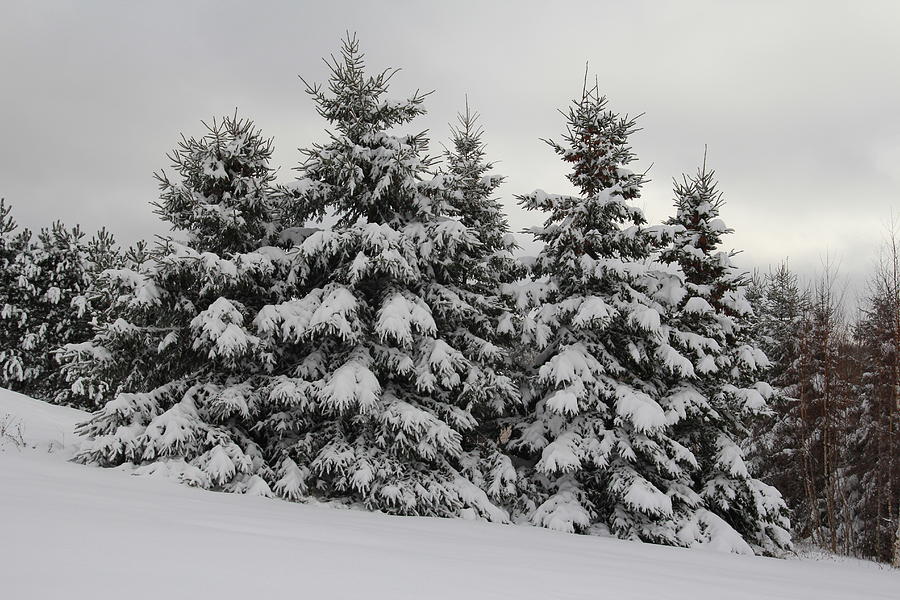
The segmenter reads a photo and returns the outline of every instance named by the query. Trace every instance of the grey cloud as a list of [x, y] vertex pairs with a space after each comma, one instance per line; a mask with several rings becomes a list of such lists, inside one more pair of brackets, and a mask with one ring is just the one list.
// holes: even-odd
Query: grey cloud
[[643, 202], [652, 219], [664, 219], [670, 211], [672, 177], [695, 170], [706, 143], [728, 201], [724, 217], [737, 230], [730, 243], [745, 250], [739, 259], [747, 267], [764, 266], [790, 253], [799, 267], [812, 273], [825, 249], [843, 258], [844, 270], [865, 271], [891, 209], [898, 207], [900, 140], [900, 35], [900, 7], [896, 3], [770, 2], [570, 2], [457, 2], [436, 4], [413, 2], [148, 2], [14, 2], [5, 4], [0, 33], [0, 134], [0, 193], [13, 203], [18, 221], [35, 228], [55, 217], [93, 229], [105, 224], [129, 241], [166, 230], [147, 207], [157, 193], [151, 172], [167, 165], [165, 155], [181, 133], [200, 133], [200, 120], [239, 109], [275, 138], [281, 178], [288, 179], [298, 159], [297, 149], [322, 136], [323, 128], [296, 75], [322, 81], [327, 71], [320, 57], [336, 51], [344, 31], [357, 31], [372, 68], [400, 66], [393, 93], [435, 89], [427, 104], [431, 113], [416, 126], [431, 129], [436, 152], [466, 93], [483, 118], [490, 153], [509, 182], [501, 191], [516, 229], [536, 224], [541, 217], [520, 211], [512, 196], [538, 188], [567, 192], [564, 167], [538, 138], [559, 136], [563, 121], [556, 111], [578, 93], [586, 60], [617, 111], [645, 114], [634, 142], [643, 169], [653, 164]]

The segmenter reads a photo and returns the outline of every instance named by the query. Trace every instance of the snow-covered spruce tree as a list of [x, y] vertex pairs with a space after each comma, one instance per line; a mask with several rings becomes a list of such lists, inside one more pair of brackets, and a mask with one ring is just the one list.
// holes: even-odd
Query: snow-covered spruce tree
[[57, 221], [48, 229], [44, 229], [39, 233], [33, 256], [34, 267], [31, 285], [35, 295], [29, 309], [29, 318], [31, 325], [23, 344], [30, 354], [31, 378], [26, 388], [31, 394], [52, 400], [66, 385], [54, 352], [64, 344], [88, 340], [92, 334], [91, 314], [79, 300], [91, 284], [91, 275], [88, 271], [87, 247], [83, 233], [78, 226], [68, 229]]
[[803, 408], [799, 399], [802, 386], [801, 342], [804, 336], [804, 324], [808, 309], [807, 299], [800, 289], [796, 275], [784, 261], [765, 276], [762, 287], [762, 294], [757, 302], [751, 301], [757, 321], [757, 342], [772, 364], [766, 374], [774, 392], [769, 401], [769, 412], [756, 421], [750, 452], [751, 467], [759, 478], [771, 484], [780, 491], [792, 513], [792, 525], [796, 536], [806, 535], [810, 511], [801, 507], [805, 501], [807, 480], [805, 474]]
[[273, 228], [269, 193], [274, 174], [269, 166], [272, 145], [251, 122], [234, 116], [211, 122], [201, 139], [185, 139], [170, 157], [178, 177], [158, 174], [161, 193], [158, 214], [188, 236], [185, 244], [168, 239], [149, 256], [137, 249], [129, 262], [146, 259], [143, 263], [103, 272], [113, 296], [108, 321], [90, 342], [68, 347], [69, 373], [74, 386], [104, 404], [78, 431], [89, 438], [77, 458], [83, 462], [110, 466], [130, 462], [174, 471], [190, 484], [222, 490], [269, 495], [270, 470], [253, 431], [265, 409], [260, 393], [277, 358], [253, 331], [253, 320], [266, 303], [281, 301], [290, 264], [284, 250], [268, 245]]
[[476, 231], [453, 217], [462, 215], [464, 195], [454, 195], [443, 177], [431, 175], [425, 134], [392, 134], [424, 112], [421, 93], [399, 102], [385, 98], [392, 71], [368, 75], [355, 37], [345, 40], [340, 57], [331, 60], [328, 86], [308, 85], [308, 91], [332, 129], [328, 142], [306, 150], [300, 180], [292, 189], [296, 224], [332, 212], [338, 223], [331, 231], [315, 231], [300, 244], [298, 280], [311, 289], [303, 296], [266, 307], [256, 320], [260, 336], [276, 345], [294, 345], [305, 358], [266, 391], [275, 403], [284, 409], [270, 418], [266, 428], [279, 438], [273, 450], [282, 454], [275, 491], [291, 499], [309, 494], [364, 503], [367, 507], [400, 514], [479, 517], [502, 522], [509, 517], [499, 506], [514, 485], [515, 471], [491, 441], [482, 444], [473, 458], [471, 435], [479, 425], [475, 414], [502, 411], [518, 400], [515, 386], [504, 370], [504, 350], [492, 340], [508, 320], [489, 318], [496, 307], [478, 270], [486, 255]]
[[473, 232], [479, 241], [479, 246], [469, 251], [473, 258], [479, 259], [478, 271], [470, 275], [470, 279], [483, 284], [488, 293], [495, 291], [499, 285], [518, 279], [522, 274], [512, 255], [517, 246], [514, 237], [510, 234], [508, 220], [495, 194], [506, 178], [492, 173], [494, 164], [486, 160], [485, 144], [482, 140], [483, 130], [478, 123], [478, 114], [470, 111], [467, 100], [465, 112], [458, 115], [458, 125], [451, 128], [451, 147], [445, 151], [443, 172], [445, 186], [451, 193], [448, 203], [448, 213]]
[[[494, 165], [488, 161], [478, 114], [471, 111], [467, 99], [464, 113], [457, 114], [457, 126], [451, 126], [451, 146], [445, 150], [442, 172], [445, 186], [450, 193], [447, 203], [447, 212], [470, 230], [477, 237], [478, 245], [462, 251], [453, 266], [459, 271], [453, 277], [465, 281], [470, 292], [465, 298], [477, 312], [471, 313], [479, 336], [506, 350], [506, 361], [501, 367], [516, 379], [521, 379], [520, 361], [524, 355], [515, 333], [520, 327], [519, 312], [512, 297], [500, 292], [526, 274], [513, 254], [518, 246], [509, 229], [508, 220], [495, 194], [506, 178], [492, 172]], [[487, 443], [487, 456], [489, 461], [494, 459], [493, 445], [497, 440], [506, 441], [521, 410], [509, 412], [505, 406], [490, 402], [489, 396], [473, 404], [473, 412], [481, 424], [474, 433], [476, 447]], [[461, 329], [447, 332], [448, 339], [456, 347], [468, 346], [467, 332]], [[495, 356], [482, 362], [482, 368], [496, 371]], [[508, 499], [518, 499], [509, 487]], [[489, 386], [481, 386], [485, 393], [491, 394]], [[517, 402], [516, 409], [522, 409], [521, 404]], [[474, 476], [477, 470], [469, 469]]]
[[198, 251], [225, 254], [255, 249], [273, 234], [271, 208], [267, 195], [275, 175], [269, 165], [272, 152], [272, 140], [263, 138], [250, 120], [238, 118], [237, 113], [210, 125], [204, 124], [208, 133], [199, 139], [182, 137], [179, 147], [168, 156], [180, 179], [172, 183], [164, 170], [155, 174], [161, 190], [160, 200], [154, 204], [160, 217], [172, 224], [173, 228], [189, 233], [191, 247]]
[[718, 191], [713, 170], [707, 170], [705, 162], [694, 176], [675, 183], [676, 214], [668, 223], [676, 228], [672, 246], [663, 253], [663, 260], [681, 266], [687, 293], [674, 314], [673, 345], [695, 362], [694, 372], [691, 376], [672, 377], [670, 397], [683, 402], [681, 419], [672, 427], [677, 439], [694, 454], [700, 467], [693, 473], [694, 487], [703, 500], [696, 521], [682, 530], [681, 537], [734, 545], [733, 550], [740, 551], [744, 540], [759, 552], [774, 553], [790, 547], [789, 523], [785, 506], [779, 491], [754, 477], [744, 456], [754, 419], [767, 411], [766, 400], [772, 396], [772, 387], [763, 380], [769, 363], [763, 351], [754, 346], [751, 337], [754, 313], [744, 295], [748, 277], [733, 266], [730, 253], [719, 249], [724, 234], [731, 233], [719, 216], [724, 196]]
[[64, 344], [83, 341], [91, 337], [94, 312], [83, 300], [83, 295], [92, 283], [95, 272], [91, 270], [92, 245], [101, 239], [114, 243], [104, 231], [86, 243], [79, 227], [67, 228], [58, 222], [40, 232], [35, 240], [27, 230], [13, 235], [15, 227], [9, 217], [7, 208], [0, 206], [3, 236], [3, 252], [2, 314], [4, 342], [0, 351], [0, 382], [7, 387], [39, 398], [60, 401], [57, 394], [67, 386], [54, 352]]
[[81, 249], [80, 267], [83, 272], [84, 285], [80, 287], [68, 303], [72, 306], [80, 322], [81, 328], [78, 336], [71, 336], [62, 343], [56, 344], [52, 351], [53, 357], [58, 373], [53, 399], [55, 403], [90, 409], [97, 408], [94, 395], [85, 392], [92, 386], [73, 386], [69, 378], [70, 367], [66, 358], [68, 345], [86, 342], [92, 338], [99, 327], [106, 323], [105, 319], [109, 318], [113, 292], [102, 275], [107, 269], [124, 268], [128, 265], [127, 256], [117, 244], [113, 235], [102, 227]]
[[28, 274], [32, 270], [33, 256], [33, 245], [30, 231], [18, 231], [18, 227], [11, 215], [11, 206], [0, 198], [0, 385], [15, 389], [16, 385], [27, 377], [26, 361], [21, 347], [29, 325], [27, 307], [31, 294]]
[[635, 130], [635, 120], [612, 112], [596, 86], [587, 87], [566, 113], [568, 132], [563, 142], [549, 142], [554, 151], [573, 167], [568, 177], [580, 195], [551, 195], [540, 190], [519, 199], [527, 209], [549, 212], [544, 226], [531, 230], [545, 246], [533, 263], [534, 284], [527, 289], [536, 306], [524, 317], [524, 342], [541, 350], [535, 365], [529, 418], [519, 426], [512, 445], [533, 461], [535, 508], [528, 517], [534, 524], [564, 531], [609, 532], [619, 537], [669, 544], [689, 544], [678, 535], [703, 500], [691, 487], [690, 473], [698, 466], [694, 455], [671, 435], [672, 426], [683, 416], [682, 399], [667, 397], [669, 375], [691, 376], [695, 370], [691, 360], [673, 348], [668, 314], [684, 294], [679, 273], [653, 261], [654, 252], [669, 236], [670, 226], [646, 227], [644, 215], [633, 203], [639, 196], [643, 178], [627, 168], [635, 158], [627, 140]]

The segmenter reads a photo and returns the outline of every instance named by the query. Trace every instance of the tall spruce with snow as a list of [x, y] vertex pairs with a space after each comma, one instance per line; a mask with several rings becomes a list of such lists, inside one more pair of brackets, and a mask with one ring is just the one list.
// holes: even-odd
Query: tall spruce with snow
[[[471, 111], [467, 99], [464, 113], [457, 114], [457, 126], [451, 126], [451, 146], [445, 150], [443, 167], [444, 185], [450, 193], [447, 203], [447, 213], [475, 233], [478, 244], [461, 252], [456, 261], [457, 278], [465, 281], [470, 290], [468, 300], [475, 310], [471, 312], [470, 318], [480, 337], [508, 350], [501, 368], [517, 376], [521, 370], [517, 362], [522, 354], [515, 333], [520, 326], [518, 311], [512, 298], [502, 291], [525, 274], [514, 254], [518, 246], [509, 229], [508, 220], [495, 194], [506, 178], [492, 172], [494, 165], [488, 161], [478, 114]], [[476, 413], [481, 422], [476, 438], [496, 440], [508, 437], [510, 428], [520, 411], [508, 412], [504, 406], [499, 405], [486, 412]], [[455, 345], [468, 346], [465, 329], [446, 332]], [[482, 361], [482, 368], [496, 370], [495, 357]], [[491, 406], [489, 398], [485, 398], [474, 406]], [[489, 388], [483, 387], [485, 392], [490, 393]], [[516, 402], [516, 410], [522, 405]]]
[[791, 547], [786, 507], [778, 491], [753, 476], [744, 455], [754, 419], [767, 411], [766, 400], [772, 396], [772, 388], [764, 380], [769, 363], [763, 351], [755, 347], [751, 338], [752, 310], [745, 297], [746, 277], [731, 264], [731, 253], [719, 250], [723, 235], [731, 232], [719, 217], [724, 196], [718, 191], [713, 171], [707, 169], [705, 163], [694, 177], [685, 177], [675, 185], [676, 215], [669, 222], [676, 230], [672, 246], [663, 253], [663, 260], [679, 265], [685, 278], [686, 294], [673, 316], [673, 345], [695, 362], [693, 375], [672, 378], [670, 396], [682, 402], [682, 419], [673, 427], [678, 441], [691, 450], [699, 464], [693, 476], [695, 489], [703, 499], [694, 522], [684, 528], [681, 536], [727, 544], [729, 528], [756, 549], [770, 554]]
[[272, 386], [270, 393], [283, 407], [266, 425], [278, 440], [272, 450], [281, 454], [276, 491], [289, 498], [310, 494], [360, 501], [370, 508], [401, 514], [470, 516], [502, 521], [508, 517], [499, 506], [513, 490], [516, 474], [493, 440], [484, 440], [475, 454], [472, 436], [478, 426], [477, 414], [501, 412], [517, 401], [517, 390], [504, 370], [506, 351], [493, 340], [509, 319], [491, 318], [497, 307], [477, 269], [489, 252], [476, 229], [463, 223], [465, 194], [454, 194], [443, 177], [432, 175], [425, 133], [393, 133], [424, 112], [422, 93], [401, 101], [386, 99], [391, 70], [369, 76], [355, 37], [345, 40], [340, 57], [331, 60], [328, 86], [308, 85], [308, 91], [332, 129], [327, 142], [305, 150], [300, 179], [291, 192], [293, 216], [298, 225], [329, 212], [337, 218], [334, 229], [313, 231], [299, 244], [298, 259], [304, 266], [297, 280], [310, 288], [306, 295], [267, 307], [256, 320], [261, 336], [282, 345], [303, 348], [304, 359]]
[[534, 282], [524, 290], [535, 305], [524, 318], [524, 342], [540, 349], [534, 369], [531, 414], [519, 427], [512, 445], [533, 462], [534, 506], [528, 517], [533, 524], [565, 531], [610, 532], [619, 537], [680, 545], [679, 531], [700, 501], [690, 485], [690, 474], [697, 465], [695, 457], [669, 433], [680, 416], [676, 399], [666, 397], [668, 375], [692, 376], [694, 364], [672, 346], [667, 315], [684, 294], [679, 274], [651, 260], [662, 241], [668, 239], [669, 227], [647, 227], [642, 211], [635, 206], [644, 178], [627, 167], [635, 158], [627, 140], [635, 130], [635, 120], [610, 111], [597, 86], [587, 87], [566, 113], [568, 130], [563, 142], [549, 142], [554, 151], [572, 166], [568, 178], [580, 192], [579, 196], [548, 194], [540, 190], [519, 199], [524, 207], [549, 213], [544, 226], [531, 230], [545, 245], [533, 265]]
[[252, 321], [265, 305], [293, 292], [284, 283], [291, 264], [283, 249], [267, 245], [274, 229], [270, 193], [273, 171], [268, 165], [273, 146], [250, 121], [233, 117], [213, 121], [202, 138], [184, 139], [170, 157], [178, 177], [159, 174], [161, 196], [157, 208], [162, 217], [189, 237], [186, 244], [167, 239], [154, 253], [132, 252], [129, 266], [103, 271], [112, 301], [106, 323], [89, 342], [68, 346], [65, 357], [74, 390], [103, 405], [79, 430], [88, 439], [77, 459], [107, 466], [130, 462], [175, 471], [185, 482], [207, 488], [270, 495], [271, 473], [254, 429], [266, 407], [260, 392], [278, 357], [256, 334]]
[[516, 280], [521, 275], [517, 262], [513, 260], [512, 253], [517, 247], [514, 237], [510, 234], [508, 220], [495, 194], [504, 181], [504, 177], [492, 173], [494, 164], [487, 161], [485, 145], [482, 140], [483, 129], [478, 123], [478, 114], [471, 112], [467, 100], [465, 112], [458, 115], [458, 125], [451, 128], [451, 147], [444, 152], [444, 174], [445, 186], [451, 192], [447, 214], [458, 220], [476, 235], [479, 245], [467, 253], [478, 260], [477, 270], [469, 276], [484, 284], [489, 291], [495, 291], [498, 285]]

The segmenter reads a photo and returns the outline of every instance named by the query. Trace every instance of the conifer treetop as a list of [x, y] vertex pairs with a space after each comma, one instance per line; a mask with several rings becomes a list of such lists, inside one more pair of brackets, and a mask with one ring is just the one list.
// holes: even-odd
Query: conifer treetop
[[572, 172], [566, 177], [587, 197], [595, 196], [599, 191], [609, 190], [610, 194], [630, 200], [638, 199], [643, 175], [633, 173], [625, 167], [636, 159], [627, 139], [637, 131], [637, 117], [623, 116], [609, 110], [607, 97], [599, 92], [599, 85], [597, 81], [589, 87], [586, 78], [581, 98], [573, 101], [567, 111], [560, 111], [567, 120], [567, 132], [562, 143], [551, 140], [544, 140], [567, 162], [572, 163]]
[[[492, 169], [495, 164], [485, 160], [486, 152], [484, 143], [481, 139], [483, 135], [483, 127], [479, 124], [480, 115], [470, 109], [468, 97], [466, 97], [464, 113], [457, 113], [457, 125], [450, 124], [452, 149], [445, 152], [447, 159], [447, 169], [449, 173], [458, 176], [480, 177]], [[499, 185], [505, 178], [499, 176], [492, 179]]]
[[238, 117], [237, 112], [233, 115], [203, 123], [208, 133], [199, 138], [182, 136], [177, 148], [167, 156], [179, 178], [173, 180], [162, 170], [155, 174], [161, 192], [160, 200], [154, 203], [156, 213], [175, 228], [189, 233], [192, 245], [198, 250], [219, 253], [245, 252], [259, 246], [269, 233], [272, 216], [268, 195], [275, 175], [269, 164], [273, 149], [273, 141], [264, 137], [251, 120]]
[[451, 148], [445, 150], [445, 167], [448, 183], [453, 193], [451, 212], [464, 226], [478, 230], [483, 252], [488, 253], [509, 249], [503, 238], [509, 231], [509, 225], [499, 202], [492, 196], [505, 180], [503, 176], [489, 174], [495, 165], [486, 159], [485, 144], [482, 140], [483, 129], [479, 123], [480, 114], [472, 111], [466, 97], [465, 112], [457, 114], [457, 125], [451, 125]]
[[0, 241], [5, 239], [7, 235], [13, 232], [17, 229], [17, 224], [11, 214], [10, 215], [12, 207], [6, 203], [5, 199], [0, 198]]
[[731, 268], [730, 260], [731, 254], [715, 250], [722, 244], [723, 236], [733, 232], [719, 217], [720, 210], [724, 203], [724, 196], [718, 189], [718, 184], [715, 177], [715, 171], [707, 168], [706, 151], [704, 157], [702, 165], [693, 176], [682, 175], [682, 181], [674, 180], [674, 187], [676, 215], [669, 220], [669, 224], [683, 226], [683, 231], [675, 237], [675, 251], [692, 255], [681, 259], [681, 263], [688, 283], [699, 285], [708, 285], [721, 280]]
[[340, 57], [332, 56], [324, 61], [331, 72], [326, 92], [321, 83], [311, 83], [300, 77], [308, 93], [317, 105], [317, 113], [334, 125], [338, 132], [355, 142], [363, 141], [366, 135], [410, 122], [426, 112], [423, 105], [427, 93], [416, 92], [406, 100], [389, 100], [382, 98], [388, 91], [390, 81], [399, 69], [386, 69], [374, 75], [367, 75], [365, 58], [355, 34], [348, 34], [342, 42]]
[[627, 138], [637, 130], [635, 117], [622, 116], [609, 109], [606, 97], [600, 94], [597, 82], [589, 86], [586, 79], [580, 98], [573, 100], [568, 110], [560, 112], [566, 117], [566, 133], [561, 142], [545, 140], [572, 168], [567, 177], [579, 190], [579, 195], [549, 194], [541, 190], [519, 197], [519, 203], [528, 210], [539, 210], [548, 213], [544, 225], [529, 231], [547, 245], [535, 265], [535, 274], [553, 273], [566, 265], [580, 263], [585, 256], [594, 261], [623, 260], [645, 260], [669, 233], [669, 226], [648, 226], [642, 210], [634, 204], [645, 181], [643, 174], [634, 173], [627, 166], [636, 159]]
[[336, 214], [339, 225], [353, 224], [361, 219], [371, 223], [397, 223], [426, 219], [434, 213], [432, 197], [440, 193], [438, 181], [432, 190], [422, 183], [434, 179], [428, 173], [435, 160], [425, 154], [428, 148], [427, 132], [393, 135], [389, 130], [406, 124], [425, 112], [423, 104], [427, 95], [418, 91], [404, 101], [384, 98], [390, 81], [397, 70], [385, 70], [375, 75], [367, 75], [365, 60], [355, 36], [348, 36], [343, 42], [340, 58], [332, 57], [326, 63], [330, 71], [328, 85], [305, 83], [319, 113], [335, 128], [328, 132], [329, 141], [301, 150], [305, 158], [298, 168], [302, 176], [289, 195], [294, 201], [287, 209], [298, 223], [321, 218], [330, 210]]

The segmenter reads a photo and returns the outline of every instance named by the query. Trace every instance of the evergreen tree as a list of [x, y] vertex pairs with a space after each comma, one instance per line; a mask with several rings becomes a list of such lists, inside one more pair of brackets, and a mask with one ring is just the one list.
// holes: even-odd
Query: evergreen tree
[[107, 246], [114, 246], [114, 240], [104, 230], [86, 243], [80, 227], [68, 228], [57, 222], [42, 230], [34, 240], [28, 229], [15, 234], [16, 228], [5, 205], [0, 205], [0, 227], [3, 274], [0, 286], [4, 342], [0, 351], [0, 382], [7, 387], [40, 398], [71, 404], [78, 403], [60, 393], [68, 387], [56, 357], [56, 351], [65, 344], [82, 341], [91, 337], [96, 312], [83, 296], [91, 285], [96, 275], [91, 258]]
[[489, 285], [513, 281], [521, 275], [517, 263], [512, 259], [511, 252], [517, 248], [514, 238], [509, 231], [509, 224], [500, 204], [494, 196], [506, 178], [491, 173], [494, 165], [486, 160], [486, 148], [482, 141], [483, 129], [478, 123], [478, 114], [470, 111], [467, 100], [464, 113], [458, 115], [458, 125], [451, 128], [451, 147], [445, 151], [445, 186], [451, 193], [447, 212], [475, 234], [480, 244], [472, 253], [482, 260], [479, 271], [488, 271], [473, 273], [472, 277]]
[[59, 365], [60, 379], [55, 398], [57, 403], [94, 409], [103, 402], [104, 395], [97, 391], [109, 386], [102, 379], [100, 373], [93, 372], [90, 368], [80, 371], [72, 361], [72, 349], [79, 347], [89, 347], [92, 339], [98, 328], [109, 323], [114, 296], [118, 291], [109, 286], [106, 275], [107, 270], [136, 268], [137, 264], [130, 260], [130, 250], [123, 253], [110, 232], [103, 228], [87, 242], [83, 252], [83, 267], [88, 283], [80, 294], [72, 298], [71, 304], [76, 308], [79, 316], [87, 325], [86, 331], [75, 340], [55, 349], [53, 355]]
[[212, 122], [203, 138], [184, 140], [170, 157], [179, 175], [175, 181], [160, 173], [161, 201], [156, 205], [163, 218], [189, 235], [186, 245], [167, 239], [151, 254], [142, 245], [127, 253], [126, 267], [103, 271], [112, 301], [105, 322], [90, 342], [69, 347], [66, 354], [70, 378], [77, 393], [89, 393], [101, 407], [79, 430], [90, 439], [77, 457], [80, 461], [112, 466], [128, 462], [146, 465], [147, 469], [171, 469], [190, 485], [270, 496], [271, 471], [255, 430], [266, 411], [266, 398], [260, 394], [278, 358], [253, 330], [254, 319], [268, 302], [276, 302], [297, 291], [286, 284], [292, 263], [283, 249], [265, 244], [276, 231], [269, 188], [273, 175], [268, 164], [273, 146], [250, 121], [235, 116]]
[[762, 298], [754, 306], [759, 318], [759, 344], [771, 362], [768, 376], [774, 392], [770, 402], [771, 411], [757, 422], [752, 451], [752, 461], [761, 478], [769, 482], [781, 492], [791, 510], [794, 528], [801, 537], [808, 533], [809, 509], [800, 508], [806, 496], [807, 475], [805, 466], [809, 458], [801, 450], [804, 446], [804, 408], [800, 401], [801, 379], [801, 341], [804, 337], [808, 314], [808, 297], [800, 289], [796, 275], [789, 268], [787, 263], [783, 262], [766, 276]]
[[297, 259], [306, 266], [297, 279], [310, 290], [303, 296], [268, 307], [258, 320], [261, 334], [305, 357], [267, 392], [285, 407], [266, 423], [276, 440], [273, 451], [282, 454], [277, 492], [290, 498], [308, 493], [363, 502], [366, 506], [394, 513], [445, 516], [466, 515], [502, 521], [508, 517], [498, 506], [511, 492], [516, 474], [493, 440], [483, 440], [475, 455], [472, 441], [479, 422], [476, 415], [501, 413], [517, 401], [517, 391], [505, 369], [505, 350], [494, 341], [510, 318], [494, 319], [502, 307], [490, 292], [483, 263], [487, 255], [498, 250], [479, 238], [480, 231], [461, 222], [478, 198], [454, 193], [441, 176], [434, 176], [425, 133], [393, 134], [424, 112], [422, 93], [398, 102], [385, 98], [392, 70], [369, 76], [355, 37], [345, 40], [340, 57], [331, 59], [328, 86], [308, 85], [308, 91], [332, 129], [327, 142], [305, 150], [300, 178], [285, 209], [297, 225], [331, 212], [338, 222], [331, 231], [314, 231], [300, 243]]
[[[679, 265], [683, 273], [687, 292], [675, 315], [675, 346], [695, 360], [694, 374], [672, 379], [673, 395], [683, 399], [685, 416], [675, 427], [679, 441], [692, 451], [700, 464], [693, 477], [705, 510], [710, 511], [757, 549], [771, 553], [790, 547], [789, 524], [786, 507], [778, 491], [753, 476], [743, 454], [754, 420], [767, 411], [766, 399], [772, 395], [771, 385], [761, 380], [770, 363], [762, 350], [754, 346], [752, 336], [755, 323], [750, 305], [745, 296], [747, 278], [731, 264], [731, 254], [719, 249], [724, 235], [730, 232], [719, 216], [724, 196], [718, 191], [713, 171], [707, 169], [705, 163], [695, 177], [686, 177], [675, 185], [676, 214], [668, 223], [677, 228], [671, 248], [663, 253], [663, 260]], [[707, 539], [723, 535], [721, 524], [711, 525], [708, 514], [700, 511], [698, 521], [701, 528], [694, 534]]]
[[18, 227], [11, 215], [11, 206], [0, 198], [0, 326], [0, 379], [0, 383], [6, 387], [14, 388], [18, 382], [26, 379], [27, 365], [21, 346], [29, 326], [27, 306], [31, 291], [27, 276], [31, 269], [33, 248], [30, 231], [17, 232]]
[[[457, 125], [451, 127], [451, 145], [444, 153], [444, 185], [450, 193], [447, 203], [447, 213], [472, 231], [479, 244], [464, 250], [457, 259], [458, 278], [465, 281], [475, 294], [470, 294], [470, 303], [483, 315], [475, 320], [479, 336], [508, 351], [501, 368], [520, 379], [517, 361], [522, 355], [515, 333], [520, 327], [518, 311], [511, 297], [504, 291], [526, 273], [513, 255], [518, 246], [509, 231], [508, 220], [495, 194], [506, 178], [492, 173], [494, 165], [486, 159], [486, 151], [478, 115], [470, 110], [467, 99], [464, 113], [458, 114]], [[491, 406], [490, 396], [473, 406], [481, 423], [474, 438], [492, 443], [507, 438], [520, 410], [509, 413], [501, 404], [490, 411], [479, 413], [479, 406]], [[455, 346], [467, 346], [465, 338], [452, 331], [446, 334]], [[481, 369], [496, 370], [493, 357], [486, 361], [482, 360]], [[490, 384], [481, 387], [490, 394]], [[502, 322], [502, 331], [496, 326]]]
[[548, 194], [540, 190], [519, 199], [526, 208], [549, 212], [545, 225], [532, 231], [545, 245], [532, 267], [535, 282], [527, 291], [536, 305], [524, 318], [524, 342], [539, 348], [530, 403], [531, 416], [519, 428], [513, 444], [533, 462], [535, 508], [527, 518], [534, 524], [566, 531], [610, 531], [616, 536], [670, 544], [686, 544], [678, 533], [702, 499], [691, 489], [689, 475], [698, 465], [695, 457], [669, 433], [679, 417], [678, 398], [666, 398], [668, 375], [693, 375], [694, 364], [672, 346], [667, 316], [684, 294], [679, 274], [651, 261], [671, 227], [647, 227], [643, 213], [633, 203], [639, 198], [643, 177], [627, 168], [635, 158], [627, 140], [636, 128], [635, 120], [610, 111], [596, 85], [586, 88], [566, 114], [569, 129], [563, 143], [549, 142], [554, 151], [573, 167], [568, 177], [581, 194], [576, 196]]
[[29, 316], [32, 326], [23, 343], [23, 348], [28, 348], [32, 370], [32, 384], [26, 388], [28, 393], [44, 398], [54, 398], [57, 392], [66, 386], [56, 359], [54, 352], [64, 344], [88, 339], [92, 334], [90, 312], [77, 301], [91, 284], [90, 274], [87, 269], [87, 249], [83, 233], [78, 226], [68, 229], [58, 222], [40, 232], [33, 257], [35, 268], [31, 280], [32, 288], [36, 293], [29, 311]]
[[155, 174], [161, 191], [160, 200], [154, 204], [158, 215], [177, 229], [189, 233], [189, 246], [200, 252], [210, 252], [221, 255], [255, 249], [271, 235], [272, 210], [268, 196], [275, 175], [269, 164], [273, 149], [271, 140], [261, 136], [250, 120], [239, 119], [236, 112], [233, 117], [227, 117], [218, 122], [214, 119], [211, 125], [204, 123], [207, 133], [200, 138], [181, 138], [178, 148], [168, 156], [179, 177], [173, 182], [163, 170]]

